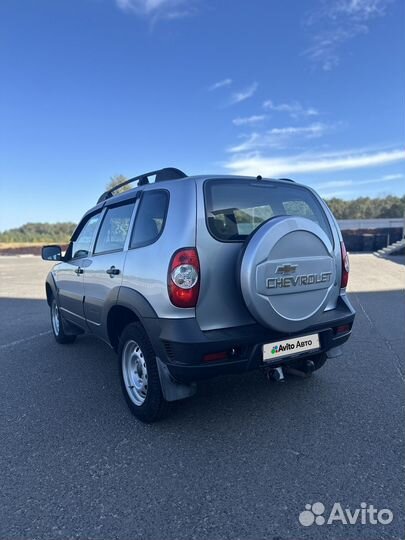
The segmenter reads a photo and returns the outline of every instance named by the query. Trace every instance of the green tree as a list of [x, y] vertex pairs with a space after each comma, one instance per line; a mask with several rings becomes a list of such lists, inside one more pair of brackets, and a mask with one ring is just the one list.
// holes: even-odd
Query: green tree
[[66, 223], [56, 223], [52, 224], [46, 223], [28, 223], [20, 227], [8, 230], [0, 233], [0, 242], [9, 243], [19, 242], [30, 243], [60, 243], [62, 244], [68, 242], [76, 226], [74, 223], [68, 222]]
[[[107, 183], [106, 188], [107, 191], [113, 190], [116, 186], [126, 181], [127, 179], [126, 177], [120, 174], [110, 177], [110, 181]], [[122, 187], [114, 191], [114, 194], [122, 193], [132, 188], [130, 184], [127, 185]]]
[[399, 197], [390, 195], [383, 198], [360, 197], [353, 200], [345, 200], [334, 198], [326, 200], [326, 202], [337, 219], [367, 219], [390, 218], [399, 218], [403, 217], [405, 210], [405, 196]]

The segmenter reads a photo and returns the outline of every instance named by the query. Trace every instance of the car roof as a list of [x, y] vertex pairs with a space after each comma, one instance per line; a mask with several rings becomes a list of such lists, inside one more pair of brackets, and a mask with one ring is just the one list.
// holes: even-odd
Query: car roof
[[87, 211], [83, 217], [101, 210], [105, 205], [106, 207], [118, 204], [134, 198], [143, 191], [147, 191], [157, 189], [162, 189], [169, 188], [182, 182], [188, 182], [193, 181], [200, 184], [208, 180], [222, 180], [226, 179], [233, 180], [245, 180], [250, 181], [255, 180], [277, 182], [275, 183], [286, 184], [292, 184], [301, 186], [301, 184], [296, 184], [293, 180], [285, 178], [260, 178], [253, 176], [248, 176], [216, 174], [206, 174], [204, 175], [197, 175], [151, 183], [140, 186], [136, 186], [122, 193], [113, 196], [99, 203]]

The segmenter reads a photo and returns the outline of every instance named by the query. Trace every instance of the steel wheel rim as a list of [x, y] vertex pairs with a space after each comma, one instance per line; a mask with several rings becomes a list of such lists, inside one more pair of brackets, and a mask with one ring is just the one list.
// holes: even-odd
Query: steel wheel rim
[[125, 345], [122, 354], [122, 372], [126, 390], [132, 402], [137, 406], [141, 406], [146, 399], [148, 386], [148, 374], [145, 359], [142, 351], [138, 343], [133, 340], [128, 340]]
[[54, 300], [52, 304], [52, 311], [51, 316], [52, 324], [55, 335], [59, 336], [60, 328], [60, 321], [59, 310], [55, 300]]

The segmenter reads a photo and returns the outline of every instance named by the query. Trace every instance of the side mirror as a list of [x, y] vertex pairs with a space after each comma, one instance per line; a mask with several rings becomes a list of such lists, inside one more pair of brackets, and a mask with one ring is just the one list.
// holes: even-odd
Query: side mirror
[[61, 247], [57, 245], [50, 245], [46, 246], [43, 246], [42, 249], [41, 255], [43, 260], [54, 261], [60, 261], [62, 258]]

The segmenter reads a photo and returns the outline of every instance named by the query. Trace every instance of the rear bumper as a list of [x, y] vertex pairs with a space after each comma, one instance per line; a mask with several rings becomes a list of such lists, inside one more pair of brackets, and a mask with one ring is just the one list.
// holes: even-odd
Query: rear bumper
[[[316, 326], [309, 327], [299, 333], [291, 334], [283, 334], [256, 324], [202, 332], [195, 318], [189, 319], [147, 319], [143, 321], [156, 352], [159, 357], [167, 366], [171, 375], [180, 382], [189, 382], [213, 377], [223, 374], [238, 373], [266, 366], [276, 367], [297, 361], [301, 358], [329, 350], [340, 346], [349, 339], [355, 312], [348, 299], [345, 295], [340, 297], [336, 309], [324, 312], [320, 321]], [[266, 343], [306, 335], [312, 333], [319, 333], [321, 348], [313, 352], [309, 351], [291, 356], [286, 356], [272, 362], [263, 363], [262, 354], [262, 345]], [[227, 359], [209, 361], [202, 359], [206, 355], [227, 351]], [[336, 333], [336, 328], [344, 325], [349, 325], [350, 329], [343, 333]]]

